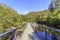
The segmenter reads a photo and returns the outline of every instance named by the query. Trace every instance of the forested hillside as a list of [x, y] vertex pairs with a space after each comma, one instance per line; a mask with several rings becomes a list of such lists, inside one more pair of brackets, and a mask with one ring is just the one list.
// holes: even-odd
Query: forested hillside
[[[28, 21], [28, 22], [36, 22], [36, 23], [39, 23], [50, 26], [50, 27], [54, 27], [54, 28], [60, 28], [60, 3], [59, 4], [60, 0], [55, 0], [55, 1], [53, 0], [51, 2], [47, 10], [44, 10], [44, 11], [39, 11], [39, 12], [30, 12], [28, 14], [23, 16], [24, 21]], [[24, 18], [26, 18], [24, 19]], [[26, 20], [25, 20], [26, 19]]]
[[60, 3], [59, 5], [60, 0], [56, 1], [58, 0], [54, 1], [51, 1], [50, 5], [49, 5], [48, 9], [47, 9], [43, 11], [33, 12], [29, 12], [28, 14], [24, 15], [20, 15], [14, 10], [6, 5], [2, 3], [0, 3], [0, 33], [4, 32], [8, 29], [15, 26], [21, 26], [19, 25], [23, 22], [34, 22], [43, 24], [49, 26], [56, 28], [60, 28]]
[[[44, 11], [35, 12], [31, 12], [28, 14], [27, 15], [29, 20], [32, 20], [30, 21], [35, 22], [47, 20], [44, 18], [48, 18], [47, 17], [49, 13], [49, 11], [48, 10], [44, 10]], [[33, 20], [34, 20], [35, 21], [33, 21]]]
[[2, 3], [0, 3], [0, 33], [2, 33], [6, 31], [8, 31], [6, 30], [12, 27], [19, 26], [20, 26], [21, 22], [22, 24], [21, 16], [19, 14], [18, 15], [16, 11], [6, 5]]

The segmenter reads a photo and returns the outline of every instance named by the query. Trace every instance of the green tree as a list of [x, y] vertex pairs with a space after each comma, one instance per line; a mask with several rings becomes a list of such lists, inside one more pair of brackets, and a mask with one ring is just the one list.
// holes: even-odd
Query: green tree
[[1, 29], [0, 33], [2, 33], [6, 31], [8, 31], [6, 30], [17, 25], [18, 26], [20, 26], [22, 22], [22, 18], [21, 15], [20, 15], [14, 10], [3, 3], [0, 3], [0, 31]]

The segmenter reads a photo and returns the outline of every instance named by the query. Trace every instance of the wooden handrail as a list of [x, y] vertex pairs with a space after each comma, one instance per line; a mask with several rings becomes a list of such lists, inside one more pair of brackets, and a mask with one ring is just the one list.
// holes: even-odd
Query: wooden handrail
[[14, 35], [10, 35], [10, 36], [14, 36], [14, 40], [16, 40], [16, 29], [18, 28], [15, 27], [13, 28], [8, 31], [4, 33], [0, 34], [0, 38], [1, 38], [6, 35], [12, 32], [13, 32]]

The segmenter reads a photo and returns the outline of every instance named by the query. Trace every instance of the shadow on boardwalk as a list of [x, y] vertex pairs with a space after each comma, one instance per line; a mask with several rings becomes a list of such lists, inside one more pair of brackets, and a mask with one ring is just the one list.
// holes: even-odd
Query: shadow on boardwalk
[[30, 39], [33, 40], [41, 40], [38, 34], [36, 33], [38, 32], [33, 32], [32, 35], [29, 34]]

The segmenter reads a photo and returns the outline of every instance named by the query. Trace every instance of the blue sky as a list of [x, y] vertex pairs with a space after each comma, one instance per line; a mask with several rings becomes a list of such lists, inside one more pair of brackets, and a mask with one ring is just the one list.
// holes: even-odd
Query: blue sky
[[20, 14], [25, 14], [31, 11], [40, 11], [48, 9], [49, 3], [50, 5], [51, 0], [0, 0], [0, 3], [4, 3], [15, 10]]

